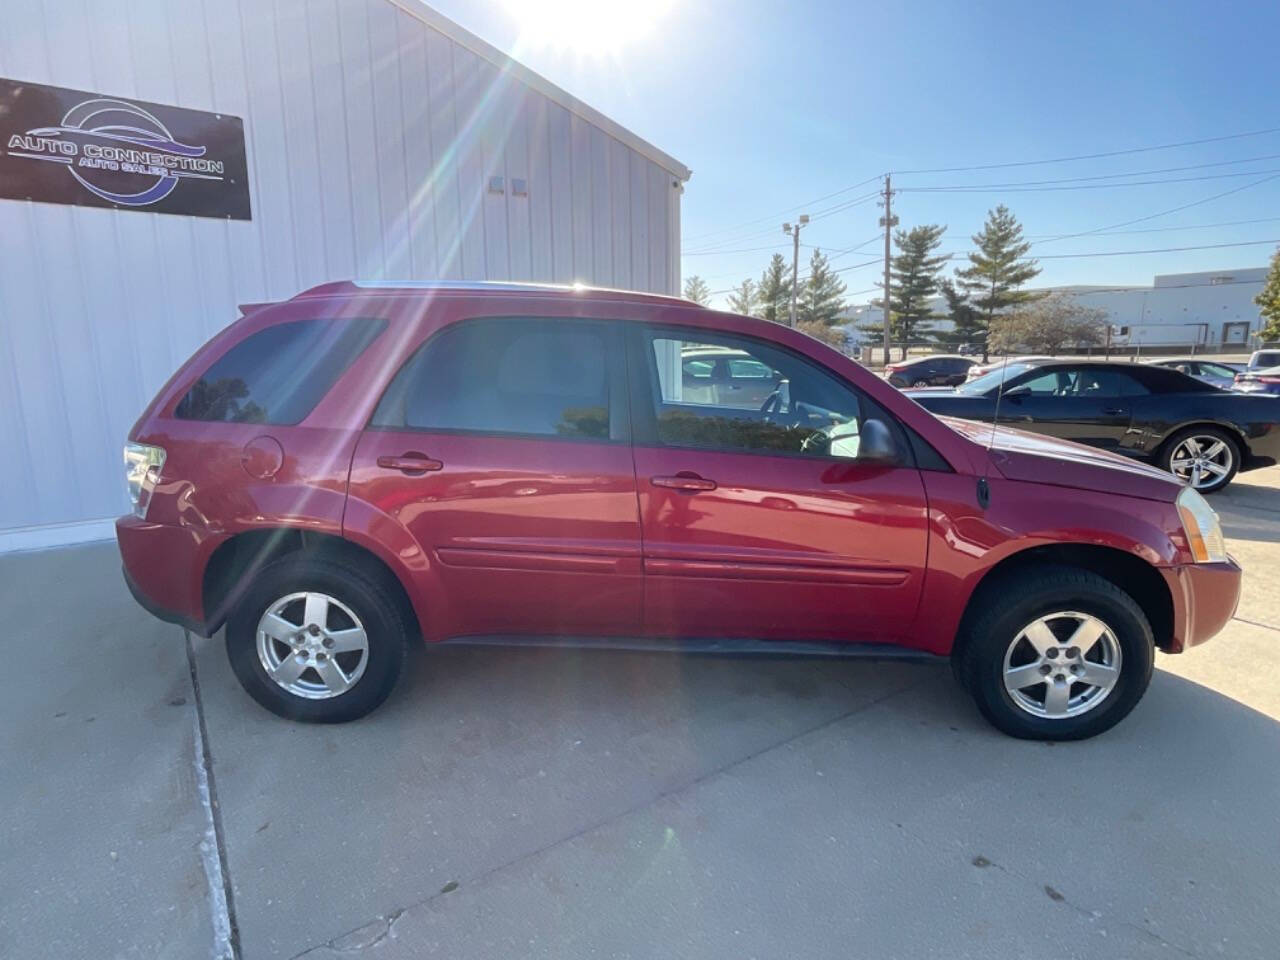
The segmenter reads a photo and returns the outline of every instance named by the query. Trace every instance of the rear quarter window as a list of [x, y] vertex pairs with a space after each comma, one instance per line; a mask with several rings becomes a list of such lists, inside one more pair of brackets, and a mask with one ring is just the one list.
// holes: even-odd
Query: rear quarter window
[[175, 415], [178, 419], [287, 425], [296, 424], [305, 418], [351, 364], [385, 328], [388, 321], [380, 318], [355, 318], [347, 319], [319, 319], [284, 322], [261, 329], [232, 346], [206, 370], [177, 405]]

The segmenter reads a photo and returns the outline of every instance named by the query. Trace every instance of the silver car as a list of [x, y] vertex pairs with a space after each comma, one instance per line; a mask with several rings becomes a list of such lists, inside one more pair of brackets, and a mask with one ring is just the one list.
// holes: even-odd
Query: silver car
[[1178, 370], [1201, 381], [1224, 390], [1229, 390], [1233, 388], [1235, 376], [1241, 370], [1241, 365], [1234, 365], [1218, 361], [1210, 361], [1194, 357], [1184, 358], [1160, 358], [1147, 361], [1149, 363]]

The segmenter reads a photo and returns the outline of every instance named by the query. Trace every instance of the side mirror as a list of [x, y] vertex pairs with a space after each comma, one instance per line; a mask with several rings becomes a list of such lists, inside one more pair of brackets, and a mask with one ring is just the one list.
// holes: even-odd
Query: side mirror
[[897, 465], [900, 461], [900, 454], [893, 433], [883, 421], [869, 418], [863, 422], [861, 428], [857, 462], [865, 464], [887, 465]]
[[1004, 391], [1003, 398], [1014, 402], [1019, 402], [1024, 398], [1031, 396], [1031, 390], [1029, 386], [1025, 385], [1020, 385]]

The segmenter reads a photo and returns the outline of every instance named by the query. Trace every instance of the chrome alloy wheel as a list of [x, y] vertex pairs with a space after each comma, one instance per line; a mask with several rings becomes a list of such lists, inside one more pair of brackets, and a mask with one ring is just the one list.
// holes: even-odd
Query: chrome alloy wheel
[[1036, 717], [1054, 719], [1080, 716], [1098, 707], [1113, 690], [1120, 677], [1122, 656], [1119, 642], [1110, 628], [1101, 620], [1089, 614], [1073, 611], [1060, 611], [1040, 617], [1022, 629], [1007, 648], [1003, 665], [1003, 679], [1006, 692], [1019, 708]]
[[368, 663], [368, 639], [364, 626], [352, 610], [333, 597], [323, 593], [299, 592], [282, 597], [269, 606], [258, 622], [256, 643], [259, 660], [268, 677], [287, 692], [302, 698], [314, 700], [328, 699], [345, 693], [359, 681]]
[[1198, 489], [1213, 488], [1232, 472], [1234, 454], [1230, 444], [1219, 438], [1211, 435], [1194, 435], [1184, 439], [1173, 449], [1170, 460], [1170, 469], [1176, 477]]

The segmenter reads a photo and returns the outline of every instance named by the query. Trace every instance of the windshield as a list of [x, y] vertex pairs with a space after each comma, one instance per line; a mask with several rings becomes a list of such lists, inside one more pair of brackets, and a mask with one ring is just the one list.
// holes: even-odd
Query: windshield
[[999, 386], [1002, 381], [1015, 377], [1033, 368], [1035, 364], [1024, 362], [1013, 362], [1001, 366], [981, 376], [958, 387], [956, 392], [965, 395], [981, 395]]

